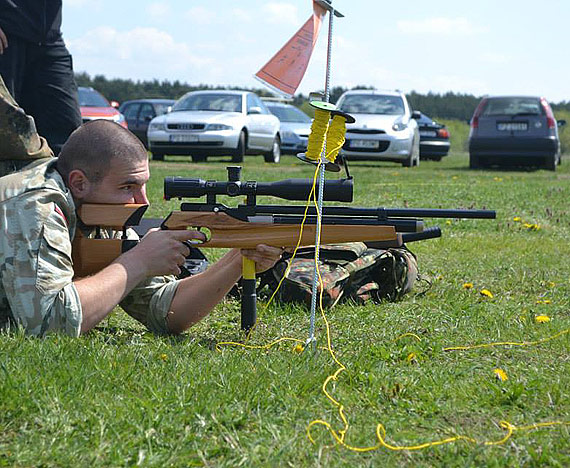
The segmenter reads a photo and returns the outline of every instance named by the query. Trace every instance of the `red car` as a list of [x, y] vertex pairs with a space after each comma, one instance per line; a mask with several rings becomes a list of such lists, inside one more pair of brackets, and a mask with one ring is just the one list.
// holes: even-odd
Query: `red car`
[[102, 119], [111, 120], [119, 124], [125, 128], [128, 128], [125, 117], [114, 107], [98, 92], [92, 88], [88, 87], [78, 87], [78, 96], [82, 119], [84, 123], [91, 120]]

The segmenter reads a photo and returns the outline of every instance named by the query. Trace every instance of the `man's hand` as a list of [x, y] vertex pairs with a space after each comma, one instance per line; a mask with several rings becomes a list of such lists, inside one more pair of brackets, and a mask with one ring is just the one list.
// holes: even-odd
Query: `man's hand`
[[254, 261], [256, 265], [256, 272], [262, 272], [273, 267], [280, 258], [284, 251], [283, 249], [282, 249], [261, 244], [254, 249], [241, 249], [242, 256]]
[[188, 230], [161, 230], [157, 228], [149, 230], [136, 247], [130, 250], [124, 255], [128, 255], [140, 262], [141, 267], [147, 277], [172, 274], [177, 275], [181, 273], [180, 266], [184, 264], [186, 256], [189, 254], [189, 248], [182, 242], [194, 239], [205, 241], [206, 237], [204, 233], [198, 231]]
[[1, 27], [0, 30], [0, 55], [2, 55], [4, 51], [8, 46], [8, 41], [6, 36]]

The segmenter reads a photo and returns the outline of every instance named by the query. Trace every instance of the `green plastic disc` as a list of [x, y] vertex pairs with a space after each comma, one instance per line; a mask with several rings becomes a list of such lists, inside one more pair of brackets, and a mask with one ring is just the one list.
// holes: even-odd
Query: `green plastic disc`
[[323, 101], [310, 101], [310, 105], [318, 109], [326, 111], [332, 111], [337, 109], [335, 105], [331, 103]]

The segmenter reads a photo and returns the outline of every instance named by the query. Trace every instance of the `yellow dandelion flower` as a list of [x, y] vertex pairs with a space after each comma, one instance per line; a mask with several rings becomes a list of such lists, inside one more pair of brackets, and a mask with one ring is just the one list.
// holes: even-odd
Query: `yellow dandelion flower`
[[465, 282], [467, 283], [464, 283], [462, 287], [465, 289], [472, 289], [474, 285], [470, 282]]
[[450, 220], [446, 220], [446, 225], [451, 225], [452, 223], [452, 221]]
[[502, 382], [503, 382], [509, 379], [505, 371], [499, 368], [497, 368], [493, 370], [493, 372], [498, 380]]
[[407, 362], [411, 363], [415, 361], [416, 361], [416, 353], [412, 352], [408, 354], [407, 359], [406, 357]]
[[297, 354], [301, 354], [304, 350], [304, 349], [303, 345], [299, 344], [298, 344], [294, 347], [293, 352], [295, 352]]
[[163, 353], [160, 355], [160, 359], [163, 361], [166, 361], [168, 357], [167, 354]]
[[525, 223], [523, 224], [526, 229], [531, 230], [537, 231], [540, 230], [540, 226], [538, 224], [532, 223]]
[[493, 180], [497, 182], [499, 182], [503, 181], [503, 178], [499, 177], [494, 177], [494, 179]]
[[550, 321], [551, 320], [549, 316], [545, 315], [538, 315], [536, 316], [535, 317], [535, 322], [540, 323], [546, 323]]
[[546, 287], [551, 288], [555, 287], [557, 285], [554, 282], [550, 281], [549, 280], [546, 284]]
[[521, 218], [522, 217], [516, 216], [513, 218], [514, 223], [515, 222], [520, 222], [522, 221]]
[[487, 297], [492, 298], [494, 297], [492, 293], [488, 290], [486, 289], [482, 289], [480, 292], [480, 294]]
[[452, 176], [452, 180], [457, 180], [458, 178], [458, 176]]

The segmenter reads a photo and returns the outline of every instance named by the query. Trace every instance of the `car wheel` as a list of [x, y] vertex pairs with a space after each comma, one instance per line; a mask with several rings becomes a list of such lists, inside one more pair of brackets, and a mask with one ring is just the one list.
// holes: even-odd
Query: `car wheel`
[[406, 167], [419, 166], [420, 161], [419, 150], [419, 145], [415, 140], [412, 144], [412, 148], [410, 153], [406, 159], [402, 161], [402, 166]]
[[204, 162], [207, 160], [207, 156], [203, 155], [191, 155], [192, 161], [195, 162]]
[[270, 152], [264, 154], [264, 158], [265, 162], [272, 163], [279, 163], [281, 154], [280, 145], [281, 144], [279, 136], [276, 136], [273, 142], [271, 151], [268, 151]]
[[469, 168], [472, 169], [476, 169], [480, 168], [480, 163], [479, 158], [475, 155], [470, 153], [469, 156]]
[[413, 152], [415, 153], [415, 162], [413, 163], [415, 166], [419, 166], [420, 164], [420, 156], [419, 139], [416, 139], [414, 142]]
[[235, 150], [233, 151], [232, 156], [232, 162], [243, 162], [246, 148], [246, 136], [244, 131], [242, 131], [239, 136], [238, 143], [238, 144]]
[[165, 156], [164, 153], [154, 152], [152, 152], [151, 155], [151, 159], [154, 160], [159, 161], [163, 161]]

